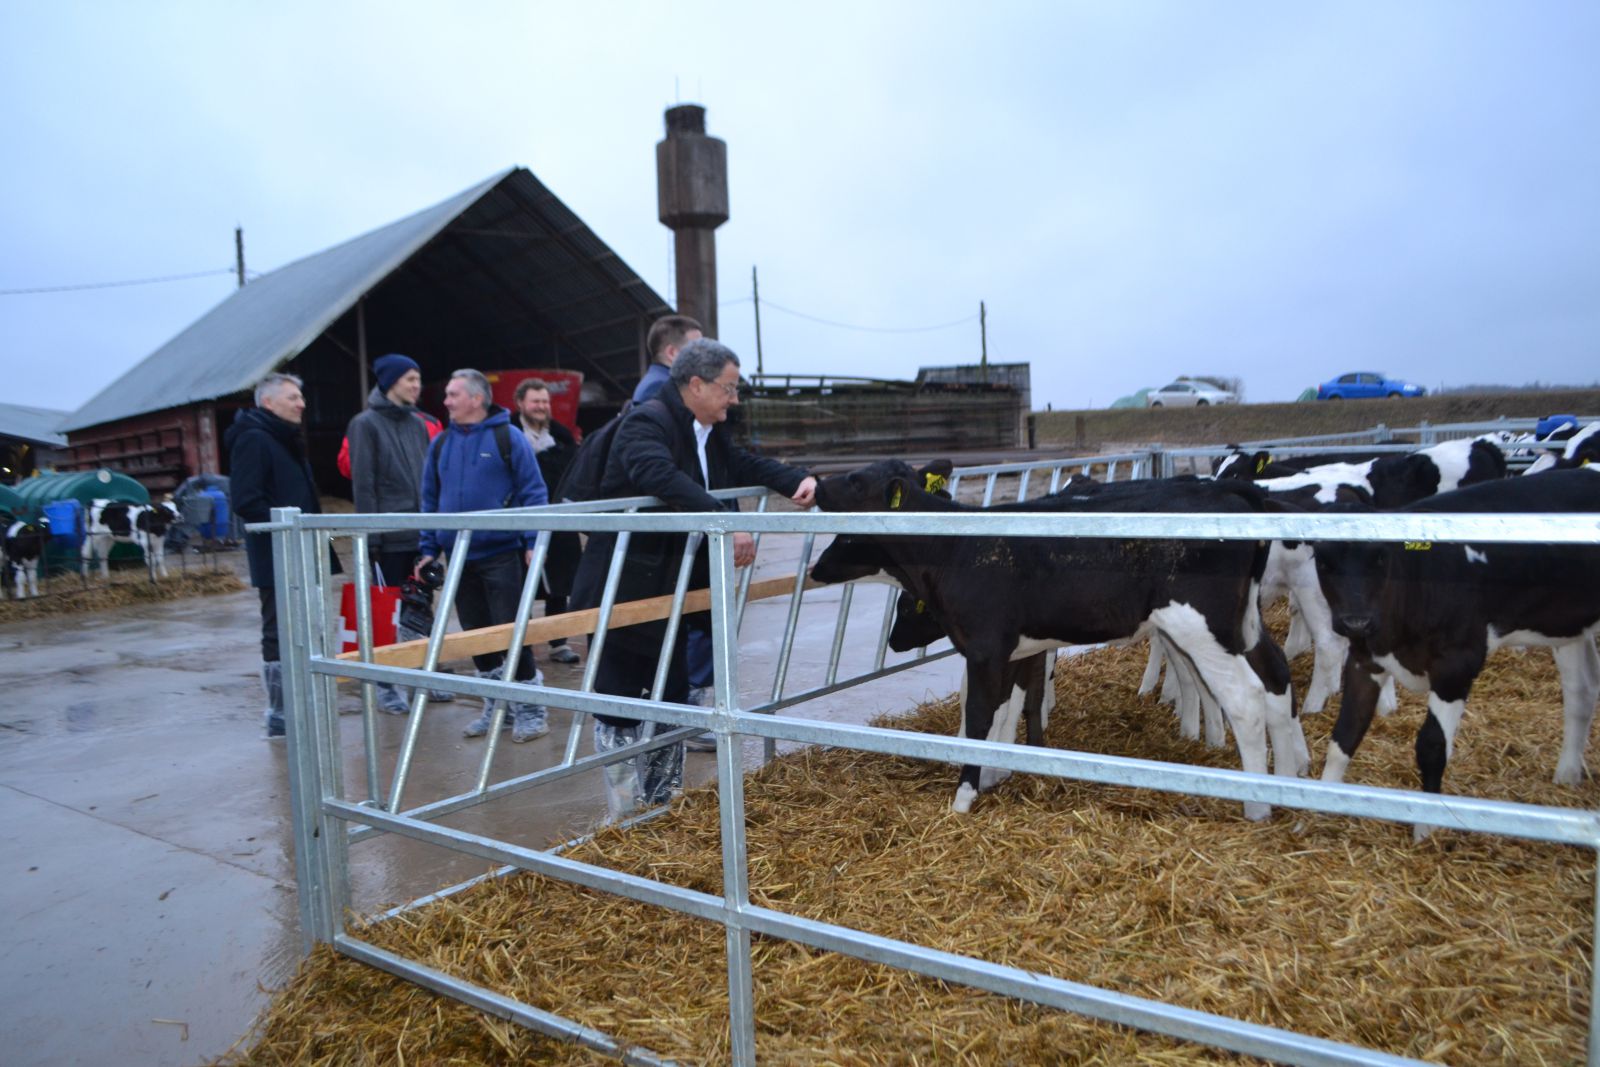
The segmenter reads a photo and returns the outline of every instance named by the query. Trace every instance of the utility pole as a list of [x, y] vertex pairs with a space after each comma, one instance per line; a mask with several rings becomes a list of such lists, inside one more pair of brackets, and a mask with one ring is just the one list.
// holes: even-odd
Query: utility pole
[[752, 284], [757, 355], [757, 376], [764, 374], [763, 361], [759, 303], [759, 290], [756, 265], [752, 265]]
[[365, 295], [358, 300], [356, 307], [357, 347], [358, 376], [360, 395], [364, 404], [369, 390], [369, 383], [365, 313]]
[[236, 245], [236, 264], [238, 287], [244, 287], [246, 280], [246, 276], [242, 232], [242, 227], [236, 227], [235, 233]]
[[988, 379], [986, 329], [986, 307], [984, 302], [980, 300], [980, 342], [981, 346], [980, 365], [980, 382], [987, 384]]

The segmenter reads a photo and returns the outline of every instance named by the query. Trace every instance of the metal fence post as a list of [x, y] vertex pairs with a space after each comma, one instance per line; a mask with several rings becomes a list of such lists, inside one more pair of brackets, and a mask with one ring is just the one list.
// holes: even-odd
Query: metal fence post
[[[324, 866], [324, 905], [331, 936], [342, 935], [344, 915], [350, 904], [348, 869], [348, 829], [344, 821], [324, 813], [322, 799], [344, 799], [342, 739], [337, 707], [337, 680], [332, 674], [317, 674], [309, 688], [308, 711], [316, 739], [315, 746], [319, 780], [318, 826], [320, 851]], [[331, 628], [328, 611], [332, 583], [331, 564], [333, 556], [332, 536], [319, 532], [308, 542], [303, 557], [307, 580], [304, 601], [307, 613], [306, 650], [310, 657], [329, 658]]]
[[273, 531], [274, 590], [278, 614], [282, 700], [285, 723], [299, 911], [303, 952], [308, 954], [318, 941], [332, 941], [332, 932], [326, 920], [325, 883], [326, 865], [322, 858], [318, 816], [322, 797], [314, 729], [309, 711], [310, 681], [307, 666], [307, 618], [303, 561], [305, 541], [316, 539], [313, 533], [298, 529], [299, 508], [272, 508], [271, 522], [288, 524], [288, 528]]
[[742, 916], [749, 903], [742, 747], [742, 740], [731, 734], [730, 713], [738, 706], [737, 649], [737, 584], [733, 562], [733, 534], [713, 530], [709, 535], [713, 655], [718, 774], [730, 1012], [730, 1041], [733, 1064], [744, 1067], [756, 1064], [751, 936]]

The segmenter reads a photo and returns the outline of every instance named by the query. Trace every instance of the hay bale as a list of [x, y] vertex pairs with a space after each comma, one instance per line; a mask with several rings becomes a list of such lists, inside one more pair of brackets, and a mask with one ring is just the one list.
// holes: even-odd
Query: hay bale
[[[956, 769], [846, 750], [809, 749], [781, 759], [750, 778], [747, 799], [751, 899], [766, 906], [1082, 982], [1415, 1057], [1470, 1063], [1582, 1062], [1587, 1022], [1595, 859], [1588, 850], [1445, 831], [1414, 847], [1408, 827], [1282, 810], [1263, 825], [1244, 822], [1235, 803], [1018, 775], [982, 798], [969, 817], [949, 812]], [[723, 932], [718, 926], [527, 874], [501, 879], [358, 933], [377, 944], [687, 1063], [728, 1060]], [[799, 1064], [1237, 1062], [1237, 1057], [778, 941], [757, 938], [754, 969], [762, 1061]], [[558, 1064], [606, 1062], [420, 990], [321, 948], [271, 1004], [236, 1063], [513, 1061]], [[1449, 792], [1593, 808], [1600, 794], [1593, 780], [1573, 791], [1549, 784], [1560, 745], [1560, 690], [1549, 654], [1497, 654], [1480, 680], [1445, 781]], [[1179, 739], [1171, 711], [1133, 695], [1145, 658], [1143, 649], [1106, 649], [1061, 664], [1050, 745], [1187, 763], [1236, 767], [1236, 754]], [[684, 795], [667, 818], [597, 836], [572, 857], [715, 894], [721, 887], [716, 790], [709, 787]], [[1409, 694], [1394, 717], [1377, 721], [1349, 771], [1351, 782], [1413, 788], [1412, 740], [1424, 706]], [[948, 735], [958, 721], [953, 699], [930, 703], [890, 725]], [[1307, 738], [1319, 762], [1334, 715], [1310, 719]], [[1308, 661], [1296, 667], [1297, 686], [1308, 682]]]

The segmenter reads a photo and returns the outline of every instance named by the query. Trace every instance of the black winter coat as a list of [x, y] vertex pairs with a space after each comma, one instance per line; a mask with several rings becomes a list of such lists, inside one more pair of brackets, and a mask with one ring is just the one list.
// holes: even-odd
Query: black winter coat
[[[308, 513], [320, 513], [320, 501], [312, 471], [307, 460], [300, 428], [261, 408], [252, 408], [241, 413], [225, 434], [224, 442], [230, 453], [230, 489], [234, 511], [246, 522], [269, 522], [273, 507], [297, 507]], [[252, 586], [271, 589], [275, 587], [270, 534], [246, 534], [246, 546]]]
[[[576, 531], [553, 532], [544, 571], [544, 588], [550, 596], [564, 597], [570, 594], [583, 547]], [[556, 490], [578, 449], [576, 438], [566, 426], [552, 419], [549, 425], [549, 432], [555, 441], [554, 445], [535, 455], [553, 504]], [[519, 432], [523, 432], [521, 414], [513, 412], [510, 417], [511, 425]]]
[[[601, 488], [601, 497], [655, 496], [664, 502], [664, 510], [698, 512], [738, 510], [737, 501], [724, 503], [710, 496], [707, 490], [762, 485], [788, 496], [796, 491], [808, 472], [749, 452], [735, 444], [725, 423], [714, 426], [706, 445], [710, 486], [703, 481], [698, 458], [693, 416], [670, 383], [648, 401], [633, 408], [616, 431]], [[617, 597], [618, 602], [671, 594], [675, 585], [686, 535], [635, 533], [631, 538]], [[579, 610], [598, 606], [615, 542], [614, 532], [591, 533], [574, 581], [571, 610]], [[665, 620], [614, 630], [606, 639], [640, 654], [655, 654], [665, 636]], [[703, 549], [689, 586], [696, 588], [708, 585], [709, 566]]]

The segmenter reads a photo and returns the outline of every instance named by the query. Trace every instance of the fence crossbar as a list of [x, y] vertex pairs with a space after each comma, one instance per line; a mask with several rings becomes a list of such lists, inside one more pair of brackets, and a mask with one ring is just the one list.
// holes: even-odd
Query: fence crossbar
[[548, 1035], [618, 1058], [622, 1063], [642, 1067], [660, 1067], [672, 1063], [643, 1048], [627, 1045], [602, 1032], [502, 995], [429, 966], [405, 958], [344, 933], [333, 940], [334, 947], [343, 954], [443, 995], [453, 998], [487, 1013]]

